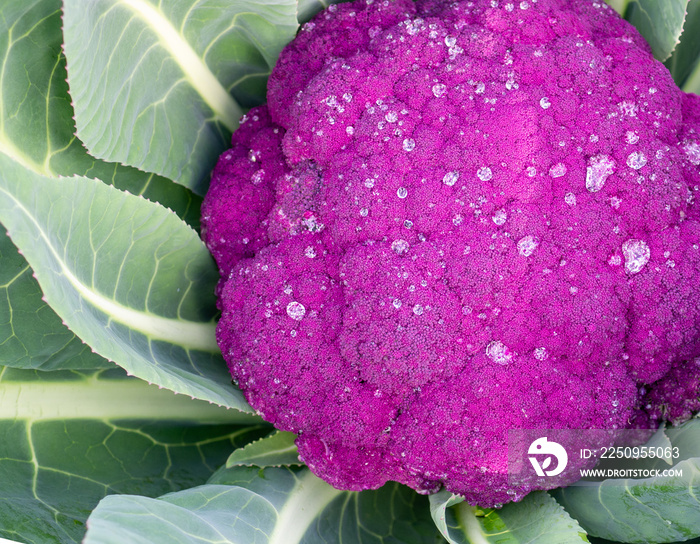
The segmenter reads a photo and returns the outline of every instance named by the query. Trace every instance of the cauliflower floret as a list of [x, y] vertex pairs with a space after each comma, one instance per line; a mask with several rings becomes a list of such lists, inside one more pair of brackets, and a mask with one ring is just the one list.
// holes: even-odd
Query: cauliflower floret
[[653, 427], [667, 415], [676, 423], [698, 408], [700, 331], [700, 215], [692, 200], [700, 185], [700, 110], [698, 98], [683, 94], [637, 32], [602, 2], [587, 0], [366, 1], [333, 6], [308, 23], [282, 54], [269, 82], [268, 105], [249, 111], [217, 165], [203, 209], [203, 234], [222, 271], [218, 339], [233, 376], [254, 408], [279, 428], [298, 433], [299, 453], [311, 469], [336, 487], [356, 490], [375, 488], [392, 479], [429, 493], [443, 485], [482, 507], [521, 498], [532, 486], [508, 486], [506, 431], [517, 428], [596, 428]]

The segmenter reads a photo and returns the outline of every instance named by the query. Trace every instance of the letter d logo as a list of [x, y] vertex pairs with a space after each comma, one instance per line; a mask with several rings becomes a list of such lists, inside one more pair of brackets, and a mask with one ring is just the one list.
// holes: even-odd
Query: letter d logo
[[[541, 437], [532, 442], [528, 451], [528, 455], [548, 455], [542, 464], [534, 457], [528, 457], [537, 475], [541, 477], [548, 476], [556, 476], [562, 473], [568, 462], [568, 456], [566, 450], [558, 443], [551, 441], [547, 441], [547, 437]], [[546, 470], [551, 464], [552, 456], [557, 459], [557, 464], [554, 469]]]

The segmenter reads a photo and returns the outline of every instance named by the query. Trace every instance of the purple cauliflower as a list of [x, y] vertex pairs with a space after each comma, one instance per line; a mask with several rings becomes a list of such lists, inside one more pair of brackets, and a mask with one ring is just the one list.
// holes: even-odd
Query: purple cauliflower
[[354, 490], [376, 488], [393, 479], [426, 494], [443, 487], [485, 507], [523, 497], [530, 487], [508, 487], [506, 431], [519, 428], [606, 429], [656, 426], [663, 419], [678, 423], [699, 409], [700, 364], [700, 213], [693, 200], [700, 187], [700, 98], [681, 92], [638, 33], [601, 0], [456, 0], [368, 0], [333, 6], [308, 23], [282, 53], [269, 81], [268, 104], [249, 111], [217, 166], [203, 208], [203, 235], [221, 270], [219, 342], [234, 378], [258, 413], [279, 428], [297, 433], [300, 456], [313, 471], [336, 487]]

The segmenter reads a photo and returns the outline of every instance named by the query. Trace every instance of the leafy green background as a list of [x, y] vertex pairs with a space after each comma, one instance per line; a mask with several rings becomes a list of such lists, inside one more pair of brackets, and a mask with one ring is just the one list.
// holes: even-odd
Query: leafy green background
[[213, 260], [195, 231], [162, 206], [118, 190], [99, 181], [81, 177], [56, 179], [39, 175], [0, 155], [0, 215], [35, 272], [47, 300], [74, 332], [105, 358], [117, 361], [131, 374], [175, 391], [244, 411], [251, 411], [240, 392], [231, 386], [229, 375], [215, 340], [216, 309], [214, 291], [218, 276]]
[[103, 496], [112, 493], [131, 493], [154, 496], [204, 483], [225, 461], [231, 450], [269, 432], [269, 428], [243, 420], [234, 412], [162, 390], [127, 375], [119, 368], [90, 371], [69, 370], [46, 372], [5, 367], [0, 373], [0, 536], [28, 543], [79, 542], [85, 531], [85, 520]]
[[[73, 112], [66, 82], [65, 59], [61, 53], [61, 0], [36, 0], [24, 2], [7, 2], [0, 4], [0, 71], [2, 75], [0, 93], [0, 152], [12, 161], [16, 179], [25, 180], [24, 169], [50, 176], [77, 174], [97, 178], [122, 190], [154, 200], [173, 210], [192, 226], [198, 228], [201, 198], [165, 179], [116, 164], [103, 163], [90, 156], [74, 134]], [[0, 233], [0, 289], [5, 296], [0, 297], [0, 364], [25, 368], [87, 368], [104, 367], [107, 363], [98, 357], [73, 357], [89, 351], [62, 325], [62, 321], [42, 299], [41, 291], [26, 260], [20, 256], [3, 228]]]
[[700, 94], [700, 30], [700, 0], [690, 0], [687, 5], [687, 14], [679, 44], [670, 59], [665, 62], [679, 87], [688, 92]]

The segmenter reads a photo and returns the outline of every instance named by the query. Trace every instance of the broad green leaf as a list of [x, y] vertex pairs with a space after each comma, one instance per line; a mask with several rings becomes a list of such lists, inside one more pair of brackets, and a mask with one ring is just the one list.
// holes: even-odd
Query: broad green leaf
[[[160, 202], [174, 211], [194, 227], [198, 227], [200, 199], [185, 188], [163, 178], [120, 165], [105, 163], [90, 157], [74, 135], [73, 111], [67, 91], [65, 63], [61, 50], [61, 0], [29, 0], [21, 2], [5, 2], [0, 5], [0, 147], [8, 150], [28, 168], [50, 176], [79, 174], [99, 178], [118, 187]], [[0, 225], [0, 283], [4, 296], [0, 295], [0, 364], [41, 369], [88, 367], [103, 367], [110, 364], [97, 355], [77, 357], [91, 351], [62, 324], [61, 320], [41, 298], [41, 292], [26, 261], [17, 252]]]
[[79, 175], [100, 179], [119, 188], [159, 202], [174, 211], [194, 227], [199, 226], [199, 207], [202, 200], [185, 188], [160, 177], [116, 164], [101, 162], [90, 156], [75, 135], [74, 115], [66, 81], [65, 60], [61, 51], [62, 41], [61, 0], [24, 0], [20, 2], [0, 2], [0, 145], [30, 169], [47, 176], [63, 176]]
[[277, 431], [271, 435], [249, 444], [233, 452], [227, 461], [227, 467], [240, 466], [273, 467], [297, 465], [301, 465], [295, 441], [296, 437], [295, 433]]
[[34, 270], [47, 300], [73, 331], [103, 357], [117, 362], [131, 374], [174, 391], [245, 411], [251, 411], [240, 392], [232, 386], [228, 371], [216, 344], [214, 321], [217, 313], [214, 292], [218, 274], [210, 255], [196, 233], [172, 213], [159, 205], [96, 181], [81, 177], [54, 179], [40, 176], [0, 153], [0, 218]]
[[667, 60], [665, 64], [672, 74], [677, 85], [687, 92], [693, 92], [700, 95], [700, 0], [689, 0], [687, 7], [687, 13], [683, 32], [680, 38], [680, 42], [670, 59]]
[[441, 533], [450, 544], [578, 544], [588, 541], [586, 533], [564, 510], [554, 499], [544, 492], [532, 492], [520, 502], [507, 504], [500, 509], [485, 509], [471, 506], [460, 497], [444, 490], [430, 497], [431, 513], [434, 521]]
[[680, 454], [676, 464], [671, 467], [663, 460], [658, 460], [649, 467], [664, 470], [682, 471], [682, 475], [669, 475], [645, 479], [605, 480], [596, 485], [568, 487], [554, 492], [554, 496], [579, 523], [592, 535], [607, 539], [633, 543], [682, 541], [700, 536], [700, 419], [694, 419], [677, 428], [666, 429], [666, 433], [674, 447], [678, 447]]
[[85, 544], [113, 544], [127, 542], [135, 544], [197, 543], [274, 544], [396, 543], [409, 544], [437, 543], [441, 540], [427, 515], [427, 499], [398, 484], [388, 484], [376, 491], [352, 492], [336, 490], [305, 469], [270, 468], [262, 471], [241, 466], [216, 473], [206, 485], [154, 499], [135, 496], [114, 496], [103, 499], [88, 520], [89, 527]]
[[30, 544], [65, 543], [80, 542], [85, 532], [85, 521], [99, 500], [109, 493], [135, 493], [154, 496], [204, 483], [233, 449], [261, 435], [266, 427], [239, 424], [251, 422], [249, 416], [159, 389], [134, 378], [127, 378], [122, 370], [114, 369], [89, 372], [67, 371], [42, 372], [7, 368], [0, 371], [0, 530], [0, 536]]
[[93, 368], [110, 367], [114, 364], [91, 352], [90, 348], [65, 327], [58, 316], [42, 299], [42, 292], [26, 260], [19, 254], [7, 235], [5, 230], [0, 224], [0, 365], [22, 368], [35, 368], [45, 370], [60, 368]]
[[297, 29], [295, 0], [262, 0], [255, 2], [233, 2], [226, 0], [181, 0], [177, 2], [159, 2], [148, 0], [64, 0], [64, 34], [71, 95], [73, 99], [79, 136], [94, 156], [170, 177], [201, 195], [206, 191], [210, 173], [219, 154], [229, 146], [229, 138], [243, 112], [240, 106], [249, 107], [264, 102], [266, 80], [281, 50], [294, 36]]
[[661, 2], [657, 0], [632, 0], [628, 5], [624, 15], [629, 22], [634, 25], [650, 45], [656, 59], [663, 61], [669, 58], [679, 42], [683, 27], [688, 0], [665, 0]]

